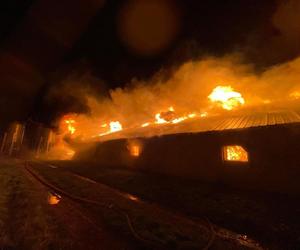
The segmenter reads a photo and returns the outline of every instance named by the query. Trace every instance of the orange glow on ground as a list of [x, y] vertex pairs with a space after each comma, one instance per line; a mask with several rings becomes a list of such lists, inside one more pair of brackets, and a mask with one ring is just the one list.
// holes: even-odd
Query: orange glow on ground
[[126, 194], [125, 197], [133, 201], [139, 201], [139, 198], [135, 196], [130, 194]]
[[53, 194], [49, 192], [48, 195], [48, 204], [51, 205], [57, 205], [60, 201], [61, 200], [61, 196], [57, 195], [58, 194]]

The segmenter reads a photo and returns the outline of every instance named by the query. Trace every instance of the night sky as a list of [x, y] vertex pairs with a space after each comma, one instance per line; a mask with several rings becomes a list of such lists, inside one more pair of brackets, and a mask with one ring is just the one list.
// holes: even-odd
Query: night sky
[[282, 1], [278, 0], [187, 0], [183, 1], [169, 0], [129, 0], [114, 1], [110, 0], [3, 0], [1, 4], [0, 27], [1, 48], [0, 53], [0, 115], [3, 125], [14, 120], [25, 120], [29, 118], [48, 123], [65, 112], [85, 112], [85, 105], [71, 95], [49, 101], [48, 92], [67, 78], [75, 81], [83, 75], [89, 75], [92, 81], [74, 84], [86, 84], [93, 90], [107, 94], [110, 88], [123, 87], [133, 79], [146, 80], [162, 69], [175, 67], [188, 60], [197, 60], [206, 55], [220, 56], [232, 53], [240, 53], [246, 62], [253, 63], [258, 71], [275, 64], [289, 60], [299, 55], [300, 49], [298, 26], [291, 25], [299, 15], [289, 15], [289, 11], [296, 11], [299, 5], [297, 0]]

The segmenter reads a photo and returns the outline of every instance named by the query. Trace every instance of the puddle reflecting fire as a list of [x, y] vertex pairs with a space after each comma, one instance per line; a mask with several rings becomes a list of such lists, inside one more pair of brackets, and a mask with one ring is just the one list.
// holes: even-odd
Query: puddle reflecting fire
[[133, 201], [139, 201], [139, 198], [135, 196], [130, 194], [126, 194], [125, 197]]
[[52, 192], [48, 192], [48, 196], [47, 201], [49, 205], [56, 205], [60, 202], [61, 198], [61, 196], [57, 194]]

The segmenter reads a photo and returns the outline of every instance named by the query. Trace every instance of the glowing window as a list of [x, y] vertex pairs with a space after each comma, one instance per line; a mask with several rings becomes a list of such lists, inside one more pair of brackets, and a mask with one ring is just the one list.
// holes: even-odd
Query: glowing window
[[131, 155], [135, 157], [138, 157], [140, 154], [140, 147], [137, 145], [131, 145], [129, 150]]
[[131, 156], [135, 157], [139, 157], [142, 152], [142, 144], [140, 140], [133, 139], [135, 140], [128, 140], [127, 143], [127, 148]]
[[242, 146], [236, 145], [231, 145], [229, 146], [224, 146], [223, 149], [223, 156], [225, 161], [229, 161], [244, 162], [248, 162], [248, 153]]

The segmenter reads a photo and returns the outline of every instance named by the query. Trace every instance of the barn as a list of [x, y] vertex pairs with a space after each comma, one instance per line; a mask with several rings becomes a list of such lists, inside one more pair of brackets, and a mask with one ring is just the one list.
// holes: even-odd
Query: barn
[[182, 125], [158, 127], [154, 128], [156, 136], [139, 136], [139, 132], [132, 133], [128, 132], [123, 138], [94, 143], [76, 153], [75, 159], [96, 161], [99, 166], [124, 167], [133, 169], [208, 181], [217, 182], [243, 188], [288, 193], [300, 193], [300, 117], [299, 113], [292, 111], [282, 111], [278, 112], [258, 113], [250, 115], [239, 115], [228, 117], [214, 117], [202, 119], [189, 125], [190, 132], [175, 133]]

